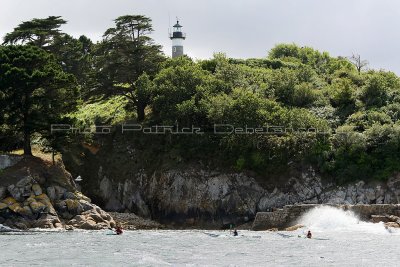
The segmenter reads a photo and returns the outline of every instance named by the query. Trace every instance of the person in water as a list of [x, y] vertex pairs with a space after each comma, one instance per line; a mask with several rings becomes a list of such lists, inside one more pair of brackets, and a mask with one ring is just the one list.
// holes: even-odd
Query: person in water
[[312, 238], [312, 234], [310, 230], [309, 230], [306, 237], [308, 238]]
[[238, 236], [238, 233], [236, 229], [234, 229], [233, 234], [233, 236]]
[[117, 226], [116, 231], [115, 229], [115, 233], [118, 235], [121, 235], [123, 232], [123, 230], [121, 226]]

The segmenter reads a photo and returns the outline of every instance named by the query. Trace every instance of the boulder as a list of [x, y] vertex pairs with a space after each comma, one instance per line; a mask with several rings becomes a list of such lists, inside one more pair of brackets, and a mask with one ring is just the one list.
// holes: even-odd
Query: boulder
[[34, 227], [51, 229], [56, 228], [61, 228], [62, 226], [61, 222], [57, 216], [50, 215], [48, 214], [43, 214], [39, 219], [34, 222]]
[[27, 186], [32, 186], [32, 178], [30, 176], [26, 176], [28, 177], [25, 177], [19, 180], [16, 184], [17, 187], [23, 188]]
[[90, 203], [90, 202], [83, 200], [79, 200], [79, 204], [81, 205], [82, 209], [83, 212], [93, 209], [93, 204]]
[[45, 211], [47, 207], [46, 205], [42, 203], [37, 201], [34, 201], [29, 204], [29, 205], [33, 213], [38, 214]]
[[15, 228], [22, 230], [27, 230], [28, 228], [28, 227], [25, 223], [21, 222], [17, 222], [15, 223], [14, 224]]
[[385, 216], [388, 220], [390, 222], [395, 222], [399, 224], [400, 224], [400, 217], [393, 215], [385, 215]]
[[65, 200], [58, 200], [54, 202], [54, 206], [57, 211], [61, 213], [66, 212], [67, 210], [67, 205]]
[[47, 190], [47, 195], [51, 201], [54, 201], [58, 199], [58, 198], [55, 187], [48, 187]]
[[8, 190], [4, 187], [0, 187], [0, 200], [6, 197], [7, 191]]
[[61, 218], [65, 219], [66, 220], [70, 220], [74, 218], [74, 215], [71, 214], [67, 212], [64, 212], [60, 214]]
[[42, 188], [41, 188], [39, 184], [33, 184], [32, 187], [32, 191], [34, 192], [35, 196], [38, 196], [43, 194]]
[[383, 223], [389, 222], [389, 220], [386, 216], [382, 215], [371, 215], [371, 219], [370, 221], [374, 223], [385, 222]]
[[67, 208], [70, 213], [75, 215], [79, 214], [79, 209], [81, 210], [83, 209], [79, 207], [81, 206], [78, 200], [74, 199], [66, 199], [65, 201]]
[[58, 186], [54, 186], [55, 191], [56, 195], [56, 199], [61, 199], [65, 196], [64, 195], [67, 190], [65, 188]]
[[52, 204], [50, 200], [46, 194], [40, 194], [42, 195], [35, 196], [35, 200], [41, 203], [46, 206], [46, 211], [51, 214], [53, 215], [57, 215], [57, 213]]
[[11, 197], [8, 197], [4, 199], [3, 200], [2, 202], [7, 205], [9, 206], [16, 203], [17, 202], [15, 198]]
[[79, 225], [79, 228], [87, 230], [99, 230], [103, 228], [103, 227], [100, 226], [96, 224], [96, 222], [92, 220], [88, 220], [83, 223]]
[[19, 213], [20, 208], [21, 210], [21, 205], [19, 203], [15, 203], [13, 204], [8, 206], [9, 209], [16, 213]]
[[73, 200], [78, 199], [76, 195], [72, 192], [65, 192], [64, 195], [64, 199], [67, 199], [65, 200], [69, 199]]
[[33, 218], [33, 213], [30, 207], [31, 206], [23, 206], [16, 212], [19, 214], [23, 216], [23, 217], [32, 218]]
[[388, 227], [395, 228], [400, 228], [400, 225], [398, 223], [394, 222], [387, 222], [386, 224], [385, 222], [385, 227], [388, 228]]
[[0, 210], [2, 210], [8, 208], [8, 205], [4, 203], [0, 203]]
[[23, 201], [24, 199], [23, 195], [24, 191], [24, 189], [16, 186], [12, 184], [7, 187], [8, 191], [12, 197], [18, 201]]

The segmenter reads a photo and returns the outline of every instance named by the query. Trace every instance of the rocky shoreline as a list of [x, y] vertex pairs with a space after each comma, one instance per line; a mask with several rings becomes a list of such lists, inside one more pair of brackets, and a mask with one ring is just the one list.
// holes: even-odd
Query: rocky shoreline
[[107, 213], [95, 204], [91, 203], [90, 199], [82, 194], [77, 188], [71, 176], [60, 162], [54, 165], [39, 158], [31, 157], [6, 157], [7, 160], [2, 160], [2, 171], [0, 175], [0, 224], [13, 228], [24, 230], [31, 228], [60, 229], [72, 230], [76, 228], [91, 230], [98, 230], [117, 226], [114, 219]]
[[120, 225], [126, 230], [151, 230], [166, 229], [166, 226], [154, 221], [140, 217], [133, 213], [127, 213], [109, 212], [109, 213], [114, 219], [116, 223], [116, 224]]

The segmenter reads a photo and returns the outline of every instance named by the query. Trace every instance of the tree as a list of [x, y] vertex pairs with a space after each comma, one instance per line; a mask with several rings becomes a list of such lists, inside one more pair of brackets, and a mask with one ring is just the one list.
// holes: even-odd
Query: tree
[[368, 66], [369, 62], [366, 60], [361, 60], [361, 56], [357, 54], [353, 54], [350, 58], [350, 60], [354, 65], [359, 73], [361, 73], [362, 69], [364, 69], [364, 67]]
[[150, 18], [140, 15], [128, 15], [119, 17], [115, 21], [115, 27], [108, 29], [103, 36], [103, 40], [98, 46], [96, 52], [96, 64], [98, 72], [97, 78], [99, 82], [98, 92], [106, 96], [122, 94], [129, 99], [137, 109], [138, 117], [138, 121], [144, 120], [144, 110], [148, 103], [148, 98], [140, 97], [139, 87], [137, 81], [140, 76], [145, 73], [152, 79], [159, 69], [159, 65], [164, 59], [161, 50], [161, 46], [154, 44], [153, 40], [148, 36], [153, 30]]
[[87, 91], [92, 87], [94, 87], [93, 82], [90, 78], [90, 72], [92, 71], [92, 67], [90, 63], [91, 59], [91, 52], [93, 48], [93, 44], [91, 40], [85, 36], [81, 36], [77, 39], [61, 31], [60, 27], [68, 22], [58, 16], [49, 16], [48, 18], [40, 19], [35, 18], [29, 21], [23, 22], [15, 28], [12, 32], [7, 34], [4, 39], [4, 44], [27, 44], [36, 46], [45, 50], [53, 54], [65, 72], [73, 74], [77, 79], [83, 90], [83, 96], [87, 95]]
[[[206, 86], [209, 81], [210, 75], [208, 71], [201, 69], [200, 65], [185, 57], [179, 57], [167, 61], [165, 65], [170, 67], [163, 68], [156, 76], [154, 80], [154, 89], [152, 93], [153, 102], [152, 103], [152, 111], [155, 118], [166, 123], [173, 123], [176, 121], [179, 123], [189, 123], [185, 126], [189, 126], [200, 118], [194, 115], [196, 108], [200, 106], [204, 93], [205, 88], [210, 89]], [[191, 123], [187, 122], [189, 117], [191, 117]]]
[[29, 44], [37, 46], [43, 48], [51, 48], [52, 45], [55, 39], [61, 35], [62, 35], [59, 28], [67, 22], [59, 16], [50, 16], [45, 19], [38, 19], [36, 18], [30, 21], [25, 21], [20, 24], [10, 33], [6, 34], [4, 40], [4, 44]]
[[2, 97], [2, 113], [7, 114], [4, 118], [4, 122], [11, 130], [15, 130], [23, 135], [24, 142], [23, 146], [25, 155], [31, 155], [31, 136], [34, 132], [48, 135], [51, 129], [50, 125], [62, 122], [62, 115], [74, 109], [76, 105], [75, 101], [77, 92], [74, 77], [62, 71], [61, 67], [57, 63], [54, 56], [37, 47], [29, 45], [19, 46], [4, 46], [0, 47], [0, 90]]
[[372, 73], [367, 79], [366, 85], [362, 89], [360, 95], [360, 99], [364, 104], [366, 108], [379, 107], [383, 106], [387, 103], [389, 95], [390, 85], [386, 77], [381, 73]]

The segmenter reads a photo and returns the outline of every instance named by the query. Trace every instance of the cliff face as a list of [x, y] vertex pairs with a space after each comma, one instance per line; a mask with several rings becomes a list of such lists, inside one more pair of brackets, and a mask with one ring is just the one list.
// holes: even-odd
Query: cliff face
[[285, 205], [300, 203], [317, 204], [327, 203], [336, 204], [378, 204], [399, 203], [400, 195], [400, 176], [391, 177], [386, 183], [380, 182], [368, 183], [360, 181], [344, 186], [338, 186], [331, 182], [323, 179], [312, 167], [308, 167], [291, 175], [279, 184], [265, 182], [261, 184], [258, 177], [248, 174], [214, 170], [198, 165], [188, 165], [184, 168], [167, 168], [161, 165], [159, 170], [152, 171], [136, 168], [134, 159], [125, 159], [121, 157], [116, 161], [112, 161], [113, 154], [107, 154], [107, 157], [92, 154], [87, 156], [79, 165], [70, 165], [76, 172], [84, 177], [83, 192], [87, 194], [94, 199], [108, 211], [130, 211], [144, 217], [151, 218], [167, 224], [200, 227], [221, 227], [231, 224], [241, 224], [253, 219], [257, 212], [281, 207]]

